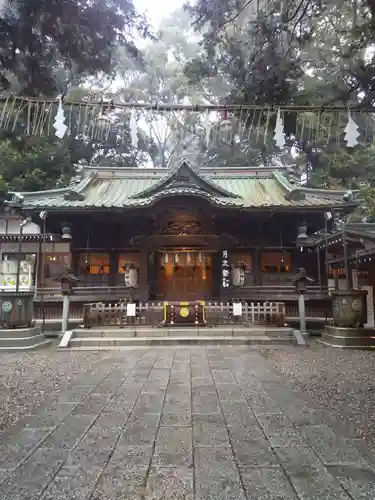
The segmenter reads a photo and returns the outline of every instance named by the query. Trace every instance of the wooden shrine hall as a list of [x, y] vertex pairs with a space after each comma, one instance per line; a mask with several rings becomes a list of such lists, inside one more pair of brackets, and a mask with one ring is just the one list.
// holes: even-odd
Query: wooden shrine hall
[[[314, 246], [313, 234], [324, 226], [324, 213], [328, 211], [350, 212], [354, 203], [344, 201], [344, 192], [305, 188], [289, 177], [287, 167], [196, 168], [183, 158], [172, 169], [83, 166], [73, 183], [69, 187], [38, 192], [16, 193], [3, 216], [0, 231], [2, 258], [2, 289], [11, 289], [14, 285], [15, 259], [20, 251], [22, 260], [20, 282], [22, 287], [36, 287], [35, 302], [42, 300], [53, 309], [61, 303], [60, 287], [54, 278], [68, 266], [79, 279], [74, 298], [77, 310], [86, 302], [124, 299], [129, 296], [136, 301], [225, 301], [229, 300], [256, 301], [280, 300], [296, 302], [292, 278], [302, 265], [314, 282], [308, 293], [315, 305], [327, 299], [327, 277], [325, 271], [324, 252]], [[19, 223], [20, 213], [31, 218], [20, 234]]]

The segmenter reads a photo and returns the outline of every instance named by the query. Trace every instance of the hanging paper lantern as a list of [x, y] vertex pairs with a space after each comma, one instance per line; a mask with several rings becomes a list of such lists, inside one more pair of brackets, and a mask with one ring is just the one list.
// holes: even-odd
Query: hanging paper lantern
[[348, 112], [348, 122], [344, 130], [345, 131], [345, 135], [344, 139], [347, 143], [347, 147], [350, 148], [355, 147], [358, 143], [358, 138], [360, 134], [358, 131], [358, 126], [352, 118], [349, 110]]
[[138, 146], [138, 142], [137, 123], [137, 116], [136, 109], [132, 109], [131, 113], [130, 122], [130, 127], [131, 141], [132, 147], [136, 149]]
[[64, 112], [61, 99], [60, 99], [58, 104], [58, 108], [57, 111], [53, 125], [56, 131], [55, 134], [59, 139], [62, 139], [65, 135], [68, 128], [65, 124], [65, 119]]
[[167, 264], [169, 259], [168, 258], [168, 253], [166, 253], [164, 257], [164, 261], [166, 265]]
[[178, 263], [179, 262], [179, 258], [178, 253], [175, 253], [175, 263]]
[[282, 118], [280, 109], [278, 109], [277, 115], [276, 124], [274, 132], [274, 139], [276, 143], [276, 144], [279, 148], [283, 148], [285, 145], [285, 136], [283, 119]]

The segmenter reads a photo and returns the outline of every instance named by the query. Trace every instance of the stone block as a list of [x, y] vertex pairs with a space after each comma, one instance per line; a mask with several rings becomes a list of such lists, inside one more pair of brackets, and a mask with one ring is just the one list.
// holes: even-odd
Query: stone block
[[247, 468], [241, 469], [241, 473], [242, 479], [248, 500], [299, 500], [294, 491], [287, 477], [279, 466], [270, 468], [263, 467], [261, 468]]
[[151, 468], [147, 483], [147, 486], [145, 494], [145, 500], [155, 500], [159, 499], [168, 500], [194, 500], [193, 489], [193, 471], [186, 467], [179, 467], [167, 468]]

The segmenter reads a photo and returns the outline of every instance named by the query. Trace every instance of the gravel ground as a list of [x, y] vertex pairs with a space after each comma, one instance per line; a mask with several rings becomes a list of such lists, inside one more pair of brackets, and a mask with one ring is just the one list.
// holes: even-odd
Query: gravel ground
[[0, 430], [8, 428], [24, 417], [30, 414], [33, 408], [43, 403], [54, 393], [58, 392], [61, 387], [67, 384], [78, 374], [91, 368], [95, 374], [95, 364], [108, 355], [102, 352], [61, 352], [52, 347], [48, 349], [26, 353], [0, 353]]
[[315, 342], [307, 349], [298, 349], [288, 346], [282, 349], [268, 350], [263, 350], [262, 354], [269, 360], [278, 371], [286, 375], [302, 390], [307, 392], [319, 405], [332, 411], [342, 420], [346, 419], [356, 430], [358, 437], [366, 439], [369, 446], [375, 451], [375, 352], [369, 351], [336, 349], [323, 346]]

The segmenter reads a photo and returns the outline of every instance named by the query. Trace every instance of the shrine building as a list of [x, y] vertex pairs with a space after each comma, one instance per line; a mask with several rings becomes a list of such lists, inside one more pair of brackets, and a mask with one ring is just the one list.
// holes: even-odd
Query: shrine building
[[[52, 309], [61, 306], [60, 286], [54, 278], [68, 266], [79, 279], [74, 301], [79, 315], [79, 304], [89, 301], [116, 301], [130, 293], [135, 301], [226, 301], [230, 300], [257, 301], [281, 300], [295, 304], [295, 293], [291, 279], [302, 266], [315, 283], [306, 294], [311, 303], [319, 308], [319, 301], [327, 300], [327, 278], [324, 249], [314, 244], [314, 234], [324, 226], [324, 213], [334, 211], [347, 212], [353, 209], [354, 202], [345, 201], [344, 191], [309, 189], [292, 180], [287, 167], [196, 168], [183, 158], [172, 169], [83, 166], [70, 187], [37, 192], [15, 193], [1, 221], [0, 234], [2, 261], [1, 290], [9, 290], [16, 286], [17, 255], [21, 254], [19, 289], [35, 288], [35, 302], [42, 300]], [[20, 213], [23, 218], [30, 217], [20, 231]]]

